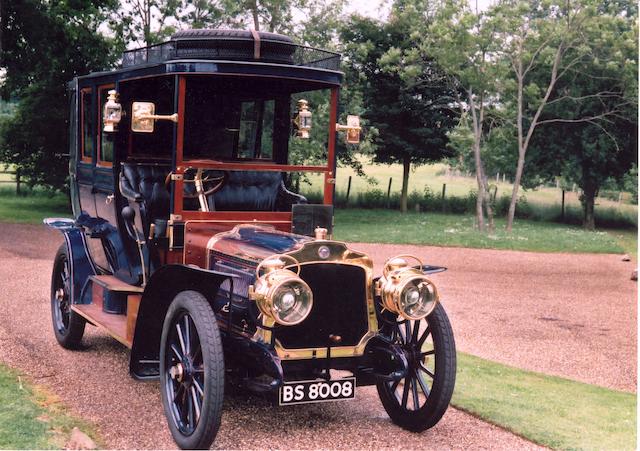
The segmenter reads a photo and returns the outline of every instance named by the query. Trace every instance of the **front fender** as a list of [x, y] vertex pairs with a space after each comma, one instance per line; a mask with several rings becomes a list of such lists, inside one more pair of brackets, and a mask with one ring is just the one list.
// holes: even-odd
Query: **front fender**
[[64, 218], [45, 218], [43, 222], [48, 227], [60, 231], [63, 235], [66, 245], [69, 258], [72, 284], [71, 293], [71, 300], [72, 304], [81, 303], [81, 292], [89, 277], [89, 276], [98, 274], [96, 267], [89, 254], [85, 236], [83, 229], [75, 225], [75, 221]]
[[221, 284], [232, 275], [177, 264], [163, 266], [153, 273], [144, 290], [138, 311], [130, 360], [130, 371], [133, 377], [141, 379], [157, 378], [162, 329], [165, 317], [171, 303], [178, 293], [187, 290], [199, 291], [212, 305]]

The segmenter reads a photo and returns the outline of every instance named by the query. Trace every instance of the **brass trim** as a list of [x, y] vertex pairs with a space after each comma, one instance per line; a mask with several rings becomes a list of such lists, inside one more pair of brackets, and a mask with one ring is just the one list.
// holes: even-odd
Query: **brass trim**
[[[353, 357], [362, 356], [369, 340], [376, 335], [379, 329], [375, 308], [374, 299], [373, 274], [373, 261], [365, 254], [349, 249], [345, 243], [336, 241], [312, 241], [304, 244], [302, 248], [286, 253], [291, 255], [299, 261], [300, 265], [317, 264], [346, 264], [360, 267], [365, 270], [366, 280], [366, 300], [368, 319], [368, 330], [363, 336], [358, 344], [354, 346], [339, 346], [331, 348], [331, 357]], [[287, 349], [276, 339], [274, 345], [277, 355], [283, 360], [295, 360], [321, 358], [326, 358], [327, 347], [295, 349]], [[267, 329], [259, 328], [254, 335], [254, 339], [269, 343], [272, 339], [272, 331]], [[328, 246], [331, 251], [330, 257], [323, 261], [317, 257], [317, 249], [321, 246]], [[262, 325], [266, 327], [273, 327], [274, 321], [262, 315]], [[304, 256], [310, 257], [316, 255], [315, 259], [304, 260]]]

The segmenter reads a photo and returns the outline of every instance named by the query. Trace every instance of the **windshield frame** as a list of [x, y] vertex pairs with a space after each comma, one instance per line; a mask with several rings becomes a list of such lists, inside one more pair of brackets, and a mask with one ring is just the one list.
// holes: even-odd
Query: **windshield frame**
[[[227, 171], [264, 171], [287, 172], [307, 172], [324, 174], [323, 189], [323, 205], [333, 205], [334, 196], [336, 163], [335, 154], [335, 145], [339, 87], [335, 85], [329, 85], [318, 83], [318, 89], [330, 89], [330, 103], [327, 154], [326, 165], [299, 165], [281, 164], [271, 161], [262, 162], [258, 160], [217, 161], [213, 159], [184, 159], [185, 114], [187, 78], [194, 75], [178, 75], [177, 105], [178, 121], [175, 127], [174, 138], [175, 148], [173, 165], [174, 169], [171, 198], [172, 219], [185, 221], [210, 219], [248, 221], [262, 220], [270, 222], [291, 222], [291, 212], [278, 212], [214, 211], [208, 212], [184, 210], [183, 198], [184, 186], [184, 175], [187, 169], [194, 168], [213, 169]], [[236, 76], [249, 76], [240, 74]]]

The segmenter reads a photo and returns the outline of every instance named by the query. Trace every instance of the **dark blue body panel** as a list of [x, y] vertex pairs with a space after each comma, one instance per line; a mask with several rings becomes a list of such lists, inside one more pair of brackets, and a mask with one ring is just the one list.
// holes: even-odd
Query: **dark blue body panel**
[[48, 218], [43, 221], [48, 227], [60, 231], [64, 236], [69, 257], [71, 276], [72, 280], [71, 297], [71, 303], [74, 304], [82, 303], [81, 297], [82, 291], [90, 275], [98, 275], [98, 271], [90, 257], [87, 249], [86, 240], [83, 230], [75, 225], [75, 221], [64, 218]]

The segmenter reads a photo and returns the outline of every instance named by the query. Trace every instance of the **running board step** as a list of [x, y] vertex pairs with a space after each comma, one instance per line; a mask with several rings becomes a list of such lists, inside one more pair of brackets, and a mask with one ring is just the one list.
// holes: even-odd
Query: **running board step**
[[73, 311], [77, 313], [96, 326], [103, 329], [121, 343], [130, 348], [132, 347], [132, 336], [129, 335], [127, 324], [127, 317], [123, 315], [113, 314], [104, 312], [100, 306], [96, 304], [76, 304], [71, 307]]

